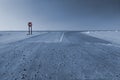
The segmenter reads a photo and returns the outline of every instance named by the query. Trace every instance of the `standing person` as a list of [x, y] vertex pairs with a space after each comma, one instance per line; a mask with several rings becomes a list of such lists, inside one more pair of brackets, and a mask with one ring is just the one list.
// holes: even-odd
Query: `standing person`
[[28, 22], [28, 34], [31, 35], [32, 35], [32, 22]]

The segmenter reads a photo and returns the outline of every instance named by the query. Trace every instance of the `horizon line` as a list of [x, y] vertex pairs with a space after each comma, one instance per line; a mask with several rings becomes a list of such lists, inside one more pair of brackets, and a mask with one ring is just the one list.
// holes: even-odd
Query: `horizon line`
[[[77, 32], [81, 32], [94, 31], [120, 31], [120, 30], [33, 30], [33, 32], [67, 32], [72, 31], [70, 32], [74, 31], [73, 32], [75, 31]], [[0, 32], [28, 32], [28, 30], [0, 30]]]

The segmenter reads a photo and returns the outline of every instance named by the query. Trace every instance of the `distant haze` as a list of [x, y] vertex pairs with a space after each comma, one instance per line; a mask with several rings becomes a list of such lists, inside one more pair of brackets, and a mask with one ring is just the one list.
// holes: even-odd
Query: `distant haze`
[[0, 30], [27, 30], [27, 22], [31, 21], [32, 23], [33, 21], [33, 29], [36, 30], [107, 30], [115, 30], [120, 29], [120, 0], [0, 0]]

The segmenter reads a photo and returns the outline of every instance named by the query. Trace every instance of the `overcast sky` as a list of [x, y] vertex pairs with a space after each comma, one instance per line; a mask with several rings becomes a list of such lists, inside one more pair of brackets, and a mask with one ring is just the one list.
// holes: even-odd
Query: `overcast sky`
[[120, 0], [0, 0], [0, 30], [26, 30], [27, 28], [27, 22], [32, 21], [33, 23], [33, 29], [36, 30], [85, 30], [92, 29], [90, 30], [101, 29], [99, 30], [108, 29], [112, 29], [117, 30], [115, 29], [120, 29]]

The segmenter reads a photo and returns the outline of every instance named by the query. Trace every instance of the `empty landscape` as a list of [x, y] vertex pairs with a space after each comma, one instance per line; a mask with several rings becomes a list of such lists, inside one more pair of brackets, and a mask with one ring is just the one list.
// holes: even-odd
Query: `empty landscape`
[[27, 32], [8, 32], [2, 31], [4, 32], [0, 32], [0, 80], [119, 80], [120, 78], [120, 37], [119, 39], [120, 32], [118, 31], [90, 31], [84, 32], [74, 31], [46, 32], [33, 32], [33, 35], [27, 35], [26, 36]]

